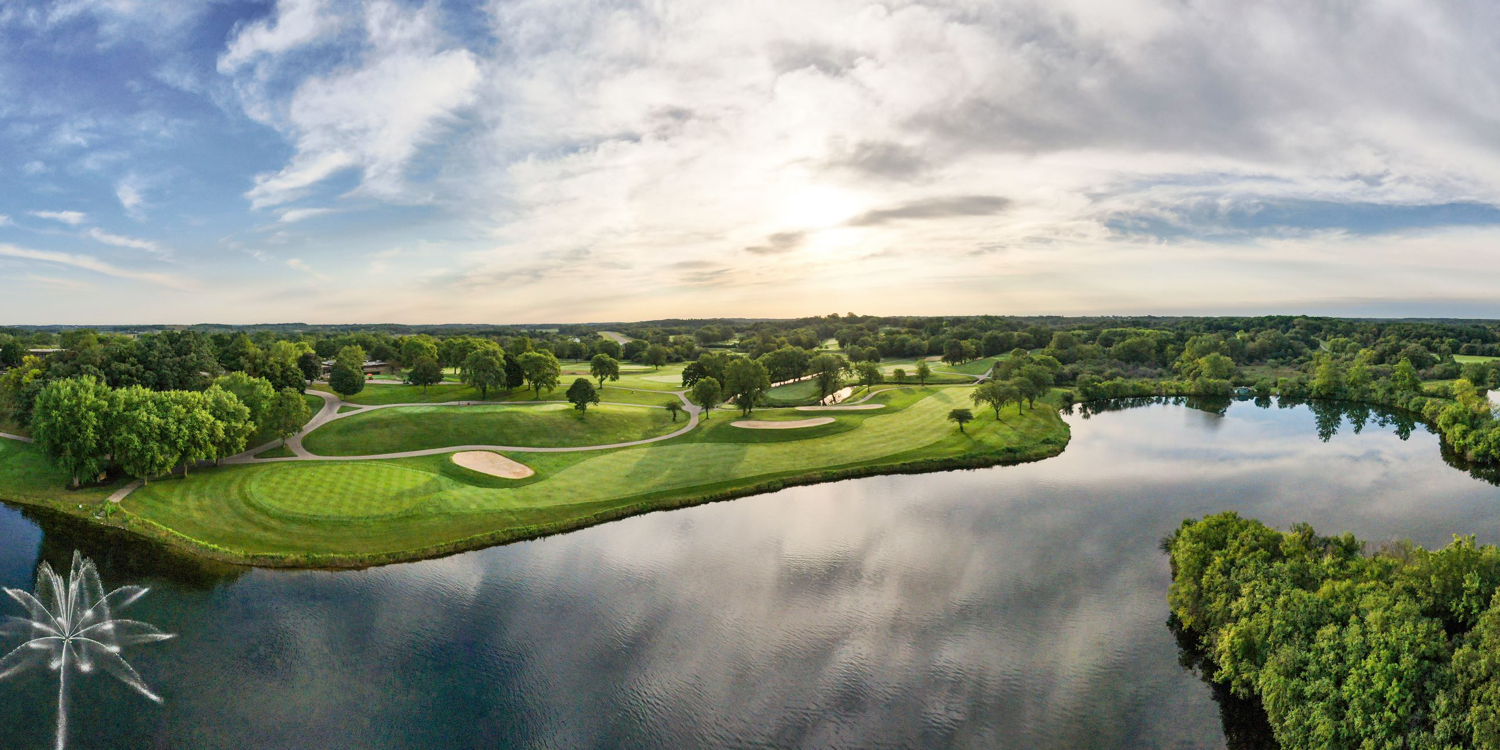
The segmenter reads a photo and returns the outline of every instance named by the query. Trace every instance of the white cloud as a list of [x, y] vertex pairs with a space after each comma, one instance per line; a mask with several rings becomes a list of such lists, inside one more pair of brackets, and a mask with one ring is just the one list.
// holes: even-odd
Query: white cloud
[[13, 223], [8, 215], [0, 214], [0, 226], [5, 226], [10, 225]]
[[73, 267], [109, 276], [180, 290], [189, 290], [198, 286], [194, 281], [174, 274], [135, 271], [121, 268], [91, 256], [29, 249], [13, 245], [0, 243], [0, 256], [29, 260]]
[[290, 267], [304, 273], [320, 281], [326, 281], [327, 277], [319, 273], [302, 260], [297, 258], [287, 259], [286, 264]]
[[136, 175], [129, 175], [116, 184], [116, 196], [122, 206], [128, 214], [138, 219], [143, 215], [141, 209], [146, 205], [141, 193], [142, 187], [142, 181]]
[[108, 232], [96, 227], [91, 229], [87, 232], [88, 236], [97, 241], [108, 245], [144, 251], [162, 258], [171, 257], [171, 252], [154, 241], [135, 238]]
[[278, 221], [282, 223], [293, 223], [320, 216], [334, 213], [337, 209], [321, 207], [307, 208], [288, 209], [281, 212], [278, 217]]
[[478, 59], [468, 50], [450, 46], [438, 23], [436, 3], [410, 10], [381, 0], [366, 5], [363, 46], [356, 63], [304, 80], [285, 102], [266, 102], [264, 91], [252, 85], [240, 88], [251, 114], [271, 123], [295, 141], [297, 152], [288, 164], [277, 172], [259, 175], [247, 196], [255, 208], [279, 205], [304, 195], [310, 187], [348, 168], [361, 171], [360, 191], [390, 199], [412, 199], [404, 193], [404, 172], [420, 148], [434, 141], [446, 123], [471, 102], [480, 77]]
[[73, 226], [77, 226], [83, 223], [87, 219], [86, 214], [75, 211], [30, 211], [29, 215], [39, 218], [57, 221], [63, 223]]
[[262, 55], [277, 55], [310, 43], [337, 29], [342, 22], [326, 0], [279, 0], [274, 15], [239, 28], [218, 61], [218, 70], [223, 73], [231, 73]]

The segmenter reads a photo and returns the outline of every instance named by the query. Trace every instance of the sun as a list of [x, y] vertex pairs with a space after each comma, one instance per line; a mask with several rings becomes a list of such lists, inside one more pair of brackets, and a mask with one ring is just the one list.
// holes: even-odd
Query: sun
[[814, 185], [789, 191], [782, 202], [778, 217], [784, 225], [812, 229], [819, 229], [838, 226], [856, 214], [860, 205], [857, 197], [847, 191], [828, 186]]

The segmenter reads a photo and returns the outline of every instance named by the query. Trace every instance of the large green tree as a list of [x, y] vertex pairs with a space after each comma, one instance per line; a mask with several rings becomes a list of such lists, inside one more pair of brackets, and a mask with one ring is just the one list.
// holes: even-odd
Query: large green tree
[[618, 381], [620, 376], [620, 369], [619, 362], [608, 354], [600, 353], [594, 355], [590, 360], [590, 374], [598, 380], [600, 389], [606, 380]]
[[264, 429], [271, 435], [285, 443], [286, 439], [296, 434], [312, 418], [311, 410], [303, 396], [289, 388], [277, 393], [271, 404]]
[[765, 367], [758, 361], [746, 358], [736, 358], [727, 364], [725, 371], [725, 379], [723, 383], [723, 396], [740, 408], [742, 415], [748, 415], [770, 387], [770, 381]]
[[566, 392], [566, 398], [576, 410], [586, 414], [588, 406], [600, 403], [600, 398], [592, 383], [586, 378], [576, 378]]
[[75, 488], [85, 476], [91, 479], [103, 471], [108, 453], [107, 415], [109, 404], [110, 388], [94, 377], [55, 379], [41, 389], [34, 403], [31, 424], [34, 440], [58, 466], [71, 475]]
[[561, 366], [555, 356], [549, 351], [531, 351], [519, 356], [518, 361], [527, 381], [538, 399], [542, 390], [551, 390], [557, 387], [561, 374]]
[[181, 455], [163, 401], [155, 392], [139, 385], [114, 390], [110, 395], [108, 430], [112, 461], [128, 474], [148, 484], [151, 477], [168, 473], [176, 466]]
[[847, 369], [847, 364], [843, 358], [833, 354], [824, 353], [813, 357], [809, 363], [809, 370], [820, 390], [820, 400], [827, 398], [829, 394], [836, 392], [842, 387], [842, 378]]
[[[223, 458], [243, 452], [247, 447], [248, 440], [262, 425], [252, 420], [249, 409], [231, 392], [216, 385], [203, 392], [206, 409], [219, 426], [215, 436], [211, 458], [217, 463]], [[296, 398], [301, 401], [300, 393]]]
[[709, 413], [723, 401], [723, 391], [719, 381], [711, 377], [705, 377], [700, 379], [694, 384], [689, 393], [689, 400], [702, 409], [704, 419], [708, 419]]
[[350, 367], [342, 362], [337, 362], [330, 371], [329, 384], [334, 391], [344, 398], [360, 393], [365, 385], [365, 378], [361, 370]]
[[414, 360], [407, 377], [408, 381], [414, 385], [422, 386], [424, 394], [429, 386], [441, 383], [443, 379], [443, 370], [434, 357], [420, 356]]
[[505, 382], [505, 355], [498, 347], [486, 346], [473, 350], [464, 361], [461, 371], [461, 380], [470, 386], [481, 391], [481, 400], [487, 400], [489, 389], [503, 386]]

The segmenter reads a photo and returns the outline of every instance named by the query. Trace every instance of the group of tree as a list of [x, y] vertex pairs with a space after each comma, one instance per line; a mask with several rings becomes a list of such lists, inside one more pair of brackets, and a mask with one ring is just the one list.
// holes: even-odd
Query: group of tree
[[1174, 624], [1202, 655], [1207, 675], [1240, 697], [1260, 700], [1280, 748], [1500, 748], [1500, 548], [1476, 545], [1473, 537], [1458, 537], [1446, 548], [1432, 552], [1407, 543], [1389, 544], [1370, 555], [1354, 536], [1323, 537], [1304, 524], [1283, 533], [1229, 512], [1185, 523], [1163, 542], [1173, 575], [1168, 599]]
[[252, 435], [284, 439], [298, 432], [311, 414], [304, 397], [291, 387], [276, 391], [268, 381], [238, 372], [222, 377], [203, 391], [170, 390], [157, 392], [137, 385], [114, 389], [92, 375], [52, 380], [41, 389], [34, 404], [31, 429], [38, 446], [78, 484], [84, 479], [98, 476], [109, 464], [136, 478], [148, 481], [181, 465], [185, 473], [194, 462], [219, 459], [245, 451]]

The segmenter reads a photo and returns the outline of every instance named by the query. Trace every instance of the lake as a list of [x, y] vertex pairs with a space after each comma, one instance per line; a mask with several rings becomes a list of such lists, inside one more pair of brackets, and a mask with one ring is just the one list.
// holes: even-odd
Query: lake
[[[1305, 520], [1326, 534], [1348, 530], [1373, 543], [1407, 536], [1426, 546], [1443, 546], [1456, 532], [1500, 542], [1500, 489], [1446, 462], [1434, 434], [1379, 411], [1248, 403], [1155, 403], [1069, 416], [1074, 437], [1063, 455], [1043, 462], [982, 470], [860, 479], [641, 516], [561, 536], [422, 562], [351, 572], [286, 572], [220, 567], [29, 510], [0, 507], [0, 585], [29, 589], [39, 559], [64, 568], [75, 547], [97, 560], [107, 586], [140, 582], [153, 590], [129, 613], [179, 635], [174, 641], [131, 649], [125, 655], [166, 703], [151, 704], [108, 677], [88, 676], [73, 683], [70, 732], [79, 748], [659, 748], [724, 747], [1225, 748], [1224, 724], [1211, 687], [1179, 664], [1179, 648], [1166, 624], [1169, 571], [1158, 542], [1184, 519], [1231, 508], [1281, 528]], [[56, 678], [30, 673], [0, 683], [0, 748], [51, 747]]]

